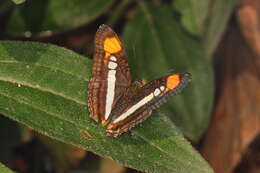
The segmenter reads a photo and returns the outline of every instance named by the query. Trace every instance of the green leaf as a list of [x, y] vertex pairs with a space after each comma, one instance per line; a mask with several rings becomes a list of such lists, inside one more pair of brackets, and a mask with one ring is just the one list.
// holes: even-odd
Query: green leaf
[[235, 8], [239, 2], [239, 0], [232, 0], [228, 1], [224, 0], [220, 0], [216, 1], [212, 0], [176, 0], [173, 4], [176, 9], [181, 13], [181, 21], [183, 25], [187, 30], [193, 34], [199, 35], [201, 37], [204, 44], [205, 50], [208, 55], [212, 55], [216, 48], [225, 30], [228, 21]]
[[205, 29], [206, 25], [206, 20], [208, 16], [208, 15], [210, 0], [175, 0], [173, 4], [174, 8], [176, 8], [181, 14], [181, 21], [183, 25], [187, 30], [193, 34], [197, 35], [201, 35]]
[[3, 173], [13, 173], [13, 171], [12, 171], [4, 165], [1, 163], [0, 164], [0, 172]]
[[23, 4], [18, 6], [13, 12], [7, 29], [11, 34], [16, 35], [22, 35], [26, 32], [30, 32], [34, 34], [38, 33], [43, 34], [48, 34], [54, 32], [66, 31], [90, 22], [106, 11], [112, 4], [113, 0], [76, 0], [70, 1], [72, 0], [39, 0], [35, 1], [31, 0]]
[[27, 0], [11, 0], [16, 4], [20, 4], [25, 2]]
[[0, 18], [2, 22], [6, 20], [5, 18], [5, 14], [9, 11], [11, 10], [14, 5], [10, 0], [1, 0], [0, 3]]
[[[183, 137], [169, 120], [164, 116], [156, 112], [151, 118], [129, 132], [118, 138], [105, 137], [105, 129], [99, 124], [89, 118], [86, 106], [86, 90], [88, 81], [90, 77], [91, 64], [87, 59], [68, 50], [56, 46], [29, 42], [20, 42], [0, 41], [0, 112], [8, 117], [28, 126], [41, 133], [56, 139], [94, 152], [101, 156], [115, 160], [125, 166], [152, 173], [165, 172], [163, 173], [182, 172], [212, 172], [208, 165], [202, 158]], [[90, 136], [88, 140], [81, 134], [82, 130]]]
[[204, 53], [200, 42], [189, 37], [186, 33], [181, 30], [181, 26], [173, 19], [170, 6], [161, 5], [157, 5], [141, 3], [141, 9], [134, 19], [127, 24], [124, 35], [124, 39], [127, 47], [127, 51], [129, 54], [129, 60], [135, 77], [144, 78], [152, 80], [167, 74], [174, 68], [174, 72], [187, 72], [191, 73], [193, 79], [190, 85], [186, 88], [184, 90], [182, 94], [174, 97], [171, 102], [164, 106], [165, 110], [164, 112], [169, 116], [182, 131], [184, 134], [194, 141], [198, 141], [208, 127], [210, 117], [211, 107], [213, 99], [213, 80], [211, 65]]
[[208, 55], [212, 55], [214, 52], [224, 32], [229, 19], [234, 10], [234, 9], [238, 4], [241, 1], [237, 0], [228, 0], [230, 1], [222, 0], [219, 0], [215, 1], [211, 1], [211, 11], [208, 17], [208, 20], [206, 30], [205, 29], [203, 40], [206, 51]]

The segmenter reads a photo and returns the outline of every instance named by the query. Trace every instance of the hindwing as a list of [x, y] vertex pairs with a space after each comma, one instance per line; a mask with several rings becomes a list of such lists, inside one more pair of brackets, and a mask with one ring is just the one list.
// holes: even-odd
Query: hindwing
[[181, 92], [181, 91], [187, 84], [191, 79], [191, 75], [188, 73], [180, 73], [176, 74], [171, 74], [158, 79], [144, 85], [141, 88], [137, 89], [136, 93], [131, 96], [127, 96], [123, 97], [121, 101], [119, 106], [118, 106], [113, 110], [111, 115], [112, 119], [108, 127], [107, 132], [107, 136], [111, 136], [116, 137], [120, 135], [124, 132], [129, 130], [137, 124], [142, 122], [150, 116], [153, 110], [157, 108], [168, 100], [170, 96], [175, 95]]

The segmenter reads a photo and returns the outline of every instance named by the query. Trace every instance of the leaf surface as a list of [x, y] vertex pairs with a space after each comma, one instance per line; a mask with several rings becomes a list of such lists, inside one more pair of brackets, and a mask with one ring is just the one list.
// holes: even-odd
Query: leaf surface
[[160, 115], [157, 111], [151, 118], [129, 132], [118, 138], [105, 137], [105, 129], [99, 124], [89, 118], [86, 103], [86, 89], [90, 76], [91, 64], [89, 60], [66, 49], [51, 45], [28, 42], [22, 42], [0, 41], [0, 112], [12, 119], [28, 126], [43, 134], [56, 139], [91, 151], [101, 156], [115, 160], [125, 166], [148, 172], [186, 172], [190, 171], [195, 172], [212, 172], [208, 165], [184, 138], [166, 116]]
[[181, 13], [181, 21], [183, 25], [187, 30], [193, 34], [197, 35], [201, 35], [205, 29], [204, 27], [206, 26], [206, 22], [208, 15], [210, 4], [210, 0], [199, 0], [201, 1], [195, 0], [176, 0], [175, 2], [174, 0], [173, 7], [176, 9]]
[[204, 32], [203, 41], [205, 49], [208, 55], [212, 55], [217, 47], [218, 44], [221, 39], [223, 34], [225, 30], [229, 19], [230, 19], [231, 15], [234, 11], [234, 9], [240, 1], [238, 0], [232, 0], [228, 1], [224, 0], [219, 0], [215, 1], [211, 1], [210, 7], [211, 6], [210, 12], [207, 20], [206, 27]]
[[27, 0], [11, 0], [16, 4], [20, 4], [25, 2]]

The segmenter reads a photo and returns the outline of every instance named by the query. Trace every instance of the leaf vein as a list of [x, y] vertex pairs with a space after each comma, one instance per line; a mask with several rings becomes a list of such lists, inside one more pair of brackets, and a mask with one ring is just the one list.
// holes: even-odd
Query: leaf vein
[[40, 91], [47, 92], [53, 94], [57, 96], [60, 96], [68, 100], [70, 100], [82, 105], [86, 105], [86, 103], [72, 97], [64, 95], [64, 94], [50, 89], [41, 87], [42, 86], [37, 85], [33, 85], [26, 82], [19, 81], [14, 79], [2, 77], [0, 77], [0, 81], [10, 82], [11, 83], [25, 86], [30, 87], [35, 89], [39, 89]]

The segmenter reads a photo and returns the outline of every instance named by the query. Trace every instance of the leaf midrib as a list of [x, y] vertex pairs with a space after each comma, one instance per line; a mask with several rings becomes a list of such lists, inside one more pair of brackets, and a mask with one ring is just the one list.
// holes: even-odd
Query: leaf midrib
[[89, 81], [89, 79], [85, 78], [84, 77], [73, 73], [68, 71], [64, 71], [63, 69], [56, 67], [58, 68], [55, 68], [51, 66], [47, 66], [42, 64], [36, 63], [27, 62], [23, 62], [8, 60], [0, 60], [0, 63], [13, 64], [21, 64], [27, 66], [25, 65], [30, 65], [38, 67], [43, 67], [49, 69], [51, 69], [51, 71], [56, 71], [54, 72], [58, 71], [63, 73], [68, 74], [72, 76], [77, 77], [77, 78], [85, 81]]
[[63, 94], [47, 88], [41, 87], [38, 85], [32, 85], [26, 82], [21, 81], [12, 79], [13, 78], [8, 78], [0, 77], [0, 81], [3, 81], [8, 82], [14, 84], [18, 84], [32, 88], [37, 89], [39, 89], [41, 91], [53, 94], [53, 95], [60, 96], [68, 100], [70, 100], [77, 103], [81, 105], [86, 105], [85, 102], [80, 101], [82, 100], [78, 100], [72, 97], [68, 96], [67, 96]]

